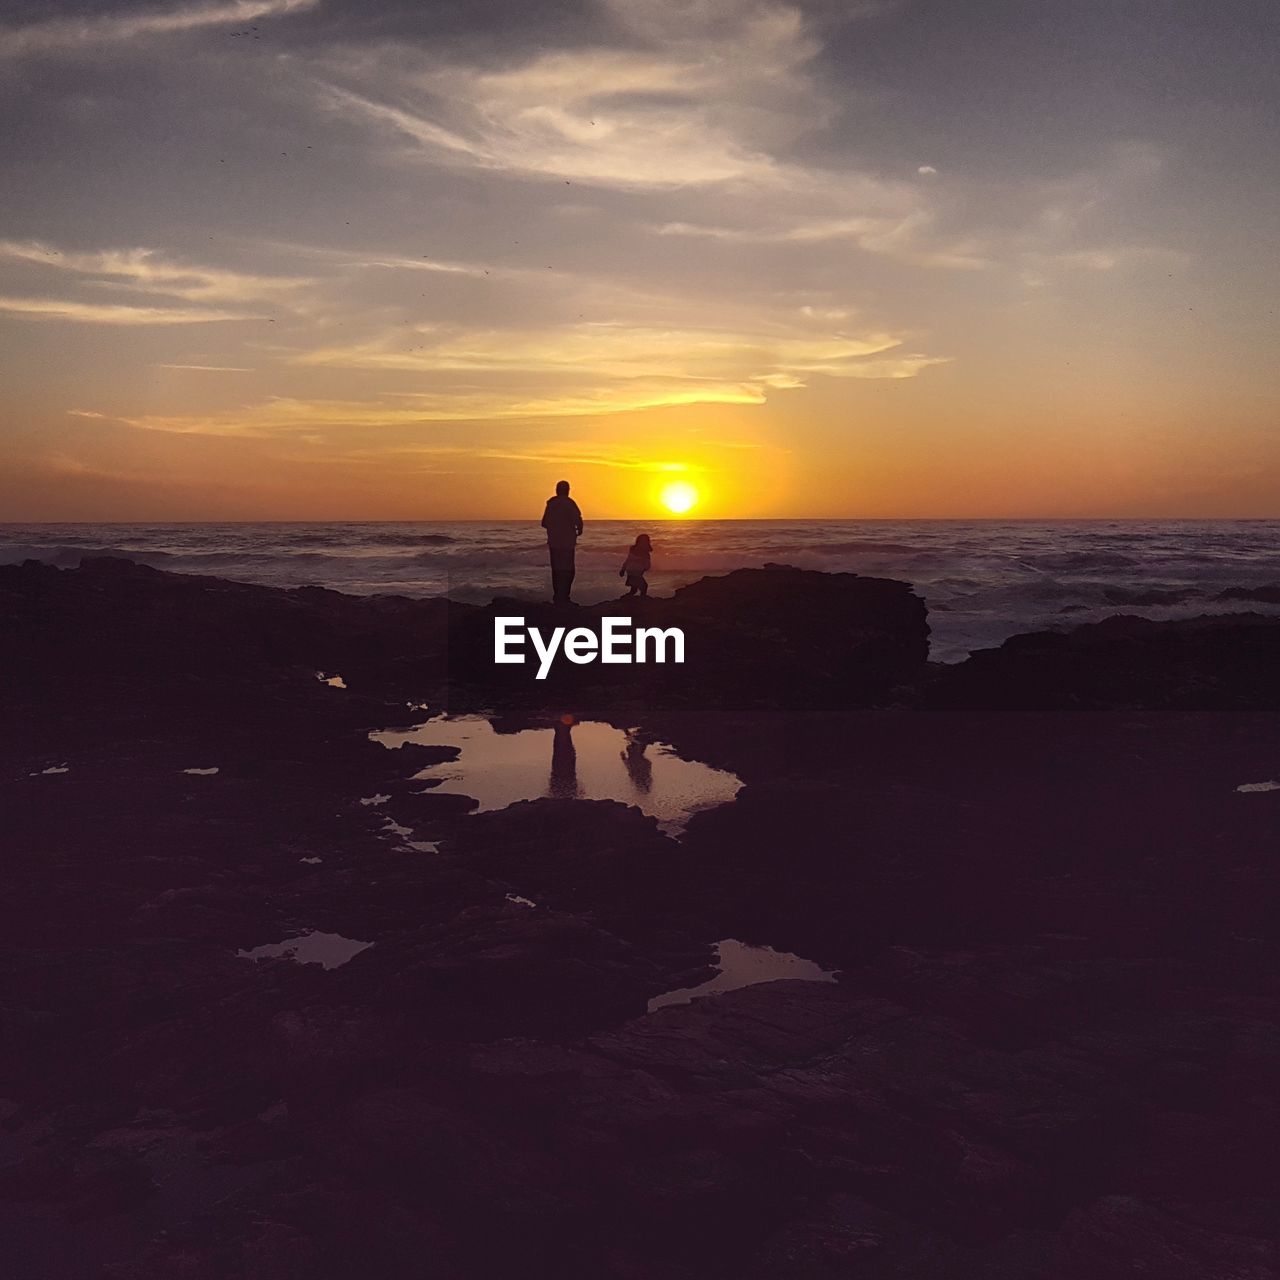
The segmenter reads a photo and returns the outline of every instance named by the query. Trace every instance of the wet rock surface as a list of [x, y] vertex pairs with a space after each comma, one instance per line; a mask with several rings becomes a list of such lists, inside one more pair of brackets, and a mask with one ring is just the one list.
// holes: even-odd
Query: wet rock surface
[[[1259, 1280], [1276, 1275], [1274, 1153], [1280, 1134], [1274, 886], [1280, 791], [1237, 792], [1239, 784], [1280, 777], [1280, 739], [1266, 654], [1278, 633], [1262, 620], [1089, 628], [1064, 639], [1027, 638], [958, 667], [922, 672], [918, 647], [892, 672], [891, 706], [800, 709], [784, 683], [773, 701], [709, 707], [639, 689], [566, 688], [546, 707], [633, 725], [745, 781], [734, 803], [694, 815], [679, 841], [621, 803], [538, 798], [485, 814], [412, 778], [442, 750], [380, 747], [367, 731], [411, 722], [438, 696], [521, 723], [530, 710], [448, 670], [450, 630], [482, 616], [430, 602], [365, 601], [176, 577], [114, 563], [61, 572], [32, 566], [0, 571], [4, 950], [0, 963], [0, 1230], [8, 1273], [31, 1278], [556, 1277], [768, 1278], [1151, 1277]], [[645, 1014], [650, 997], [710, 978], [716, 939], [773, 945], [841, 971], [838, 983], [772, 982]], [[235, 955], [311, 929], [373, 942], [338, 968]], [[690, 604], [730, 631], [745, 586], [694, 584]], [[784, 588], [817, 594], [851, 586], [793, 581]], [[422, 854], [394, 826], [440, 847]]]

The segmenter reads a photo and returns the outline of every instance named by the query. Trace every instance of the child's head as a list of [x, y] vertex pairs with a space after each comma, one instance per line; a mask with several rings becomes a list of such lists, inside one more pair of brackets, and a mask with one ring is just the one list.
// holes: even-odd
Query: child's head
[[650, 549], [652, 544], [647, 534], [641, 533], [635, 540], [634, 545], [639, 548]]

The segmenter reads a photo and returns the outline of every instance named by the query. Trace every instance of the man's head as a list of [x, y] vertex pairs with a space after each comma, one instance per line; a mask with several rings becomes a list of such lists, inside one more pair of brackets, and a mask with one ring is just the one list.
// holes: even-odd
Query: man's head
[[555, 491], [557, 496], [564, 497], [568, 496], [570, 489], [569, 481], [561, 480], [555, 485]]

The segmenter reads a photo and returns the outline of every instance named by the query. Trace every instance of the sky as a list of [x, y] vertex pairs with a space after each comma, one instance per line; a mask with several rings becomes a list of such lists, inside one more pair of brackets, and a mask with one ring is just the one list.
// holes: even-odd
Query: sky
[[164, 3], [0, 2], [0, 520], [486, 519], [533, 515], [561, 477], [593, 518], [659, 514], [669, 484], [690, 485], [703, 517], [1280, 517], [1280, 379], [1275, 377], [1280, 241], [1280, 8], [1270, 0], [804, 0], [168, 0]]

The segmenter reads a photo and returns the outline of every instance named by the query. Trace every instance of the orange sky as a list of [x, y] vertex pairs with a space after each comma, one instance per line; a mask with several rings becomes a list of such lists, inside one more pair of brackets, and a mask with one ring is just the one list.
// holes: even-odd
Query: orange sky
[[1091, 22], [1011, 11], [985, 30], [926, 0], [860, 8], [754, 0], [586, 0], [572, 30], [539, 5], [422, 11], [306, 0], [256, 0], [246, 5], [168, 4], [86, 18], [46, 8], [0, 31], [0, 97], [13, 124], [0, 144], [10, 199], [0, 220], [0, 499], [7, 520], [504, 518], [529, 516], [563, 476], [593, 517], [654, 516], [673, 477], [695, 486], [703, 517], [1280, 516], [1279, 392], [1274, 377], [1277, 211], [1274, 123], [1257, 105], [1267, 63], [1229, 22], [1204, 23], [1192, 7], [1150, 45], [1103, 5]]

